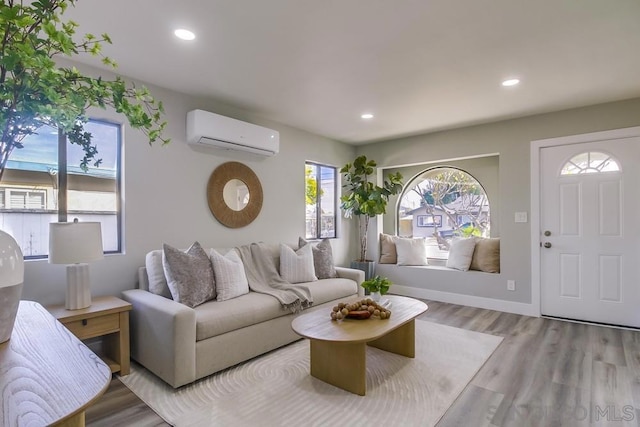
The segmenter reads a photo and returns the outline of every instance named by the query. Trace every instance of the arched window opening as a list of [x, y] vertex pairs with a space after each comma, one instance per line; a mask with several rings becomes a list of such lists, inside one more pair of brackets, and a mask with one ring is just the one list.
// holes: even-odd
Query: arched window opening
[[397, 214], [398, 222], [397, 235], [403, 237], [425, 237], [427, 248], [427, 258], [447, 259], [451, 240], [455, 236], [467, 237], [471, 236], [490, 237], [490, 211], [489, 200], [483, 187], [475, 178], [463, 170], [450, 167], [436, 167], [425, 171], [418, 175], [406, 185], [400, 198]]
[[577, 155], [567, 161], [561, 170], [561, 175], [570, 175], [594, 173], [615, 172], [620, 170], [619, 163], [611, 156], [605, 153], [599, 152], [585, 152]]

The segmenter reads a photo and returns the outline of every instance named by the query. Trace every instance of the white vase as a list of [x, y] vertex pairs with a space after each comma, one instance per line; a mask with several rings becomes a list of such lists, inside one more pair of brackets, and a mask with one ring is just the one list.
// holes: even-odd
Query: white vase
[[381, 298], [381, 296], [380, 292], [371, 292], [371, 296], [370, 294], [371, 299], [375, 301], [375, 302], [379, 302]]
[[24, 276], [24, 264], [22, 252], [18, 244], [12, 236], [5, 232], [0, 230], [0, 343], [4, 343], [10, 339], [18, 308], [23, 286]]

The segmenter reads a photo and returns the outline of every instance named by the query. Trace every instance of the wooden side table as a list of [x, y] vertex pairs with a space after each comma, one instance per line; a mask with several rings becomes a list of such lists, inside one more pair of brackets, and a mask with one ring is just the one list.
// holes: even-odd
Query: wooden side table
[[0, 345], [0, 389], [3, 399], [0, 409], [0, 426], [10, 427], [55, 425], [57, 427], [78, 427], [85, 426], [85, 410], [107, 390], [112, 376], [109, 368], [88, 348], [58, 322], [40, 304], [30, 301], [21, 301], [11, 339]]
[[129, 312], [132, 308], [131, 304], [116, 297], [107, 296], [92, 298], [92, 305], [88, 308], [76, 310], [68, 310], [62, 305], [50, 306], [46, 309], [76, 336], [82, 340], [97, 337], [103, 337], [103, 355], [99, 355], [110, 368], [113, 374], [118, 372], [122, 375], [128, 375], [130, 370]]

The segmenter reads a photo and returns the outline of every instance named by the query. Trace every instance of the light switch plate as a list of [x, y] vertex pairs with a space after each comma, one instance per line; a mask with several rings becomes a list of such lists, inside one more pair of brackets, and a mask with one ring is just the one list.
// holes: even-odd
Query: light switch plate
[[528, 220], [527, 216], [527, 212], [515, 212], [515, 222], [518, 223], [526, 223]]

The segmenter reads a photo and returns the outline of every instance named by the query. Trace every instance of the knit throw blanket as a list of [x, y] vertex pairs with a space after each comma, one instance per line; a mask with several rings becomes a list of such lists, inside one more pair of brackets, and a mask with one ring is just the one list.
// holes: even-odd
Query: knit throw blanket
[[309, 288], [303, 285], [289, 283], [281, 277], [278, 270], [279, 260], [279, 246], [267, 245], [263, 243], [251, 243], [253, 244], [241, 246], [237, 248], [244, 266], [250, 289], [255, 292], [271, 295], [279, 301], [284, 309], [288, 310], [294, 313], [300, 312], [304, 309], [310, 307], [313, 303]]

